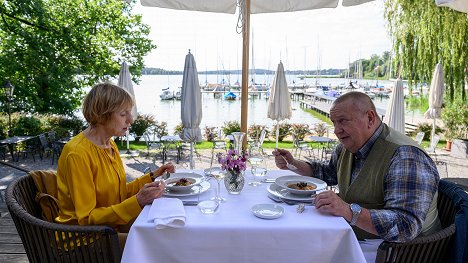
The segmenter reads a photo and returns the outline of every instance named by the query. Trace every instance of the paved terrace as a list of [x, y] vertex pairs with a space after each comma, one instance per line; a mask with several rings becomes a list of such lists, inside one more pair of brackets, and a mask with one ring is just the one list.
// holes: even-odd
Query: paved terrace
[[[3, 196], [3, 192], [11, 181], [18, 177], [26, 175], [26, 173], [11, 167], [7, 164], [12, 164], [26, 170], [50, 169], [57, 170], [57, 160], [52, 164], [51, 157], [44, 157], [42, 161], [37, 156], [34, 162], [31, 157], [26, 159], [20, 158], [18, 162], [12, 162], [11, 158], [8, 153], [5, 160], [0, 166], [0, 190], [2, 195], [0, 201], [0, 262], [28, 262], [24, 249], [13, 222], [6, 208]], [[132, 180], [137, 177], [142, 175], [146, 167], [154, 169], [162, 164], [162, 160], [160, 154], [151, 152], [148, 156], [146, 152], [136, 152], [130, 155], [126, 154], [124, 150], [121, 153], [122, 159], [126, 167], [127, 176], [128, 180]], [[464, 159], [452, 157], [449, 153], [443, 150], [437, 150], [437, 160], [447, 164], [448, 165], [437, 165], [442, 178], [450, 177], [453, 181], [466, 182], [468, 178], [468, 161]], [[195, 169], [204, 169], [210, 167], [211, 157], [211, 150], [200, 150], [194, 155], [195, 165]], [[189, 169], [188, 154], [182, 155], [182, 160], [177, 164], [175, 160], [175, 156], [168, 156], [169, 160], [175, 164], [177, 169]], [[267, 169], [276, 169], [274, 159], [271, 155], [271, 149], [265, 149], [269, 155], [266, 159], [266, 165]], [[302, 153], [301, 159], [308, 160], [313, 159], [313, 156]]]

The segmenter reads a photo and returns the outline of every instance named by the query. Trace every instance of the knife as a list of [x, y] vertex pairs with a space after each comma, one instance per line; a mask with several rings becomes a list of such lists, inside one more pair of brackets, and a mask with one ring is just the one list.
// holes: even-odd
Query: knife
[[185, 200], [183, 201], [182, 201], [184, 206], [197, 206], [199, 202], [197, 201], [189, 200]]

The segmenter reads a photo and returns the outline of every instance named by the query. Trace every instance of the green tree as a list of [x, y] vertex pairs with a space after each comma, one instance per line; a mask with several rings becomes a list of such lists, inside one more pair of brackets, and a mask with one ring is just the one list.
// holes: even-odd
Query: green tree
[[468, 26], [466, 14], [446, 8], [438, 7], [433, 0], [385, 0], [385, 16], [388, 21], [388, 28], [393, 40], [395, 58], [393, 62], [394, 68], [400, 72], [402, 77], [408, 79], [410, 89], [413, 82], [430, 82], [435, 65], [440, 61], [443, 65], [446, 83], [446, 97], [452, 103], [458, 94], [464, 101], [466, 97], [464, 83], [468, 76]]
[[134, 3], [112, 0], [37, 0], [33, 1], [15, 0], [0, 1], [0, 68], [0, 82], [9, 79], [15, 87], [14, 101], [12, 110], [42, 113], [54, 113], [71, 115], [80, 104], [85, 88], [114, 77], [118, 76], [121, 62], [125, 60], [131, 65], [130, 70], [137, 84], [143, 67], [143, 57], [155, 47], [147, 37], [150, 28], [141, 22], [141, 16], [131, 14]]

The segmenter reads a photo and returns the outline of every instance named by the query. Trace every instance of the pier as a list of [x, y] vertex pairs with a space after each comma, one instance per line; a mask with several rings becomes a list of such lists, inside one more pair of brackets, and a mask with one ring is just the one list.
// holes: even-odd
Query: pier
[[[314, 94], [307, 94], [304, 96], [310, 96], [311, 99], [306, 99], [300, 101], [301, 108], [309, 109], [321, 114], [329, 118], [330, 116], [330, 109], [333, 102], [336, 98], [331, 97], [317, 94], [313, 95]], [[405, 121], [405, 133], [408, 134], [413, 132], [417, 130], [418, 125], [416, 124]], [[385, 117], [386, 110], [380, 108], [376, 108], [377, 113], [383, 121], [384, 115]]]

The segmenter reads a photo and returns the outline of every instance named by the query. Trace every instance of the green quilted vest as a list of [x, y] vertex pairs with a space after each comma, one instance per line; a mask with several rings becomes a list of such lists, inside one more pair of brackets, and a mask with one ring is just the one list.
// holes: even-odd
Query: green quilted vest
[[[339, 193], [340, 197], [347, 203], [356, 203], [365, 208], [370, 209], [382, 209], [384, 206], [384, 177], [388, 170], [390, 163], [395, 151], [399, 146], [406, 145], [411, 145], [421, 149], [417, 143], [408, 137], [384, 125], [383, 131], [376, 141], [371, 150], [361, 169], [352, 183], [350, 185], [353, 161], [354, 157], [352, 153], [344, 148], [341, 153], [337, 164]], [[435, 221], [438, 221], [437, 214], [437, 193], [436, 193], [425, 221], [422, 233], [426, 233], [435, 225]], [[356, 227], [352, 227], [358, 239], [374, 239], [381, 238]]]

